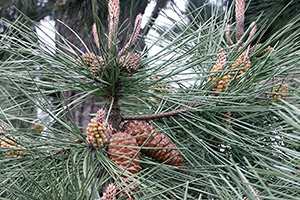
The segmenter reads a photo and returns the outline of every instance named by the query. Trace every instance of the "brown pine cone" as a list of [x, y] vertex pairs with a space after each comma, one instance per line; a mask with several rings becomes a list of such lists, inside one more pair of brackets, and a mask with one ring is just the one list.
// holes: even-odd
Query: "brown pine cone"
[[[128, 177], [132, 174], [133, 175], [138, 174], [140, 170], [139, 153], [134, 159], [134, 157], [137, 153], [139, 150], [139, 148], [131, 148], [134, 147], [139, 147], [135, 138], [131, 138], [132, 136], [126, 133], [122, 132], [118, 132], [112, 136], [110, 145], [109, 146], [108, 150], [110, 153], [110, 159], [123, 169], [126, 169], [121, 178], [121, 185], [123, 185], [123, 190], [119, 193], [118, 197], [126, 196], [131, 193], [129, 191], [136, 192], [136, 186], [139, 184], [136, 182], [132, 182], [135, 180]], [[125, 139], [129, 137], [131, 139]], [[127, 147], [130, 146], [132, 147]]]
[[140, 63], [141, 59], [142, 61], [141, 55], [138, 53], [134, 53], [130, 55], [129, 56], [129, 57], [125, 55], [121, 56], [119, 62], [120, 63], [122, 67], [125, 72], [133, 74], [134, 73], [138, 71], [138, 70], [143, 68], [145, 66], [141, 66]]
[[102, 200], [116, 200], [115, 195], [116, 197], [116, 188], [114, 184], [112, 183], [108, 185], [105, 193], [103, 193], [103, 196], [99, 199]]
[[130, 121], [130, 122], [126, 124], [125, 131], [123, 131], [133, 136], [140, 136], [136, 138], [139, 146], [142, 146], [145, 142], [152, 132], [154, 132], [147, 142], [144, 146], [145, 147], [156, 147], [159, 149], [142, 149], [141, 152], [148, 156], [149, 156], [160, 162], [164, 162], [172, 157], [174, 157], [172, 159], [166, 162], [167, 164], [175, 166], [183, 166], [183, 159], [181, 156], [179, 151], [164, 134], [157, 132], [156, 131], [153, 126], [141, 121]]

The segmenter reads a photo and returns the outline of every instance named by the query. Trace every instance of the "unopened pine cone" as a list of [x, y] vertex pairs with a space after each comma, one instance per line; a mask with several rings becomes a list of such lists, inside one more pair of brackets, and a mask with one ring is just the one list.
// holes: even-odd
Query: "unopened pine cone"
[[[133, 147], [138, 147], [138, 144], [135, 138], [131, 138], [132, 136], [126, 133], [122, 132], [118, 132], [112, 136], [110, 145], [109, 146], [108, 150], [110, 153], [110, 159], [123, 169], [126, 169], [126, 171], [122, 173], [125, 174], [126, 172], [126, 175], [122, 175], [122, 177], [120, 178], [123, 189], [123, 191], [121, 187], [121, 191], [118, 195], [118, 197], [126, 196], [131, 193], [129, 191], [136, 192], [136, 188], [138, 184], [137, 182], [133, 182], [134, 178], [131, 179], [130, 176], [131, 174], [134, 175], [140, 172], [140, 167], [139, 156], [140, 156], [138, 152], [140, 148], [130, 148]], [[128, 138], [130, 139], [125, 139]], [[127, 147], [130, 146], [132, 147]]]
[[93, 53], [91, 52], [89, 52], [84, 54], [79, 58], [77, 59], [77, 63], [82, 65], [86, 65], [89, 69], [93, 76], [99, 76], [101, 72], [101, 64], [103, 67], [104, 63], [103, 58], [101, 56], [97, 56]]
[[[179, 151], [164, 134], [157, 132], [156, 131], [153, 126], [141, 121], [131, 121], [127, 123], [125, 128], [125, 132], [133, 136], [140, 136], [136, 138], [139, 146], [141, 146], [145, 143], [144, 147], [157, 147], [152, 149], [142, 148], [141, 152], [148, 156], [149, 156], [160, 162], [163, 162], [168, 161], [165, 163], [170, 165], [177, 166], [183, 166], [183, 159], [181, 156]], [[153, 135], [149, 138], [149, 139], [148, 138], [151, 134]], [[146, 142], [146, 140], [148, 139], [148, 141]]]
[[140, 69], [144, 67], [140, 65], [140, 61], [142, 60], [141, 55], [138, 53], [134, 53], [128, 56], [124, 55], [120, 57], [119, 63], [120, 63], [122, 67], [124, 72], [130, 73], [132, 74], [136, 72]]

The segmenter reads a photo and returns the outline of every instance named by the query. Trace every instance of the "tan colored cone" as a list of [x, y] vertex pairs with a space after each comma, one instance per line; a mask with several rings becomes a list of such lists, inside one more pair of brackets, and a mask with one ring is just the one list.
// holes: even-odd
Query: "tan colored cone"
[[131, 179], [130, 176], [139, 173], [140, 169], [139, 154], [137, 154], [139, 150], [139, 148], [131, 148], [134, 147], [139, 147], [135, 138], [129, 138], [132, 137], [132, 136], [126, 133], [122, 132], [118, 132], [112, 136], [110, 145], [109, 146], [108, 150], [110, 153], [110, 159], [120, 167], [123, 169], [126, 169], [121, 178], [120, 177], [121, 182], [119, 183], [123, 186], [119, 189], [122, 191], [118, 194], [118, 197], [127, 196], [127, 192], [129, 194], [136, 192], [136, 188], [138, 184], [137, 182], [133, 182], [134, 178]]
[[272, 91], [272, 95], [271, 93], [269, 96], [277, 99], [286, 97], [288, 92], [289, 92], [288, 89], [288, 87], [286, 86], [282, 86], [278, 85], [274, 87]]
[[[1, 136], [1, 148], [5, 148], [14, 149], [18, 148], [19, 149], [23, 147], [15, 142], [19, 139], [16, 137], [12, 136], [8, 134], [5, 134], [5, 136]], [[11, 150], [12, 151], [6, 151], [7, 156], [12, 157], [23, 157], [25, 152], [23, 150], [19, 150], [15, 151]]]
[[[220, 80], [216, 83], [215, 84], [214, 89], [219, 92], [225, 92], [228, 88], [229, 84], [231, 80], [231, 75], [229, 74], [225, 74], [227, 75], [222, 76]], [[211, 75], [213, 76], [210, 76], [211, 82], [212, 84], [218, 77], [218, 75], [214, 75], [214, 73], [216, 73], [223, 68], [221, 64], [219, 63], [215, 65], [214, 65], [212, 70], [211, 71]]]
[[110, 184], [109, 184], [105, 192], [104, 194], [103, 192], [103, 196], [99, 199], [102, 200], [116, 200], [116, 188], [114, 184], [112, 183]]
[[[181, 156], [179, 151], [164, 134], [155, 131], [153, 125], [148, 125], [147, 123], [140, 121], [132, 121], [127, 124], [125, 128], [125, 132], [133, 136], [140, 136], [136, 138], [139, 146], [143, 145], [146, 141], [145, 147], [155, 147], [155, 149], [150, 149], [144, 148], [140, 151], [148, 156], [149, 156], [160, 162], [164, 162], [167, 161], [166, 163], [170, 165], [177, 166], [183, 166], [183, 159]], [[153, 134], [149, 139], [146, 143], [147, 139], [151, 134], [152, 132]]]
[[86, 138], [86, 142], [96, 148], [101, 148], [106, 139], [107, 135], [110, 135], [112, 131], [112, 127], [107, 123], [105, 122], [104, 115], [104, 111], [103, 109], [99, 109], [97, 113], [96, 117], [92, 118], [90, 123], [88, 125], [86, 132], [87, 137]]
[[244, 53], [240, 55], [235, 61], [232, 65], [232, 68], [237, 70], [233, 71], [233, 75], [231, 76], [236, 76], [237, 78], [237, 80], [241, 78], [242, 75], [248, 71], [251, 65], [251, 63], [249, 59], [246, 60], [246, 57]]

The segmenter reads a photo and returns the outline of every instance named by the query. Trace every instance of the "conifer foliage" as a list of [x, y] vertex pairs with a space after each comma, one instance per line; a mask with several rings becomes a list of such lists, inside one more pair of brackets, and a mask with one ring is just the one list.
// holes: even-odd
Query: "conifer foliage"
[[[191, 22], [179, 21], [166, 16], [172, 23], [172, 30], [153, 24], [149, 27], [157, 32], [153, 36], [150, 30], [147, 35], [141, 34], [142, 14], [137, 15], [132, 31], [119, 20], [120, 11], [119, 0], [108, 0], [109, 30], [105, 33], [95, 8], [93, 14], [96, 23], [90, 28], [97, 49], [93, 49], [93, 44], [82, 44], [86, 49], [85, 53], [62, 37], [54, 48], [38, 37], [28, 25], [18, 20], [13, 22], [5, 21], [10, 27], [0, 38], [0, 49], [7, 54], [7, 59], [0, 63], [1, 82], [0, 87], [0, 136], [1, 140], [0, 155], [0, 197], [7, 199], [99, 199], [104, 200], [127, 199], [295, 199], [300, 196], [299, 183], [300, 128], [299, 91], [299, 31], [295, 31], [283, 40], [281, 36], [299, 27], [300, 15], [293, 19], [284, 27], [264, 43], [258, 43], [262, 30], [256, 28], [255, 21], [248, 27], [244, 26], [246, 4], [244, 0], [236, 0], [234, 12], [230, 9], [205, 21], [198, 14], [202, 7], [190, 16]], [[89, 125], [81, 128], [70, 113], [89, 98], [94, 98], [94, 106], [100, 107], [97, 113], [92, 113], [88, 107], [83, 107], [82, 114], [89, 113]], [[124, 46], [120, 48], [118, 36], [125, 31], [129, 33]], [[149, 49], [139, 50], [137, 45], [141, 38], [147, 42]], [[153, 56], [147, 51], [155, 46], [160, 48]], [[64, 96], [66, 91], [76, 91], [78, 96]], [[230, 26], [231, 16], [235, 17], [235, 23]], [[93, 0], [93, 7], [97, 8], [97, 1]], [[20, 34], [25, 40], [18, 40]]]

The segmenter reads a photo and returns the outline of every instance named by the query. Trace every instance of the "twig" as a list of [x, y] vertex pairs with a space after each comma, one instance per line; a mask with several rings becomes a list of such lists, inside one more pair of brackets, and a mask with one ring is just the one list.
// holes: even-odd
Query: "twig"
[[123, 118], [123, 120], [148, 120], [161, 118], [165, 117], [169, 117], [179, 115], [179, 114], [189, 110], [195, 107], [199, 107], [201, 105], [199, 104], [193, 104], [195, 105], [190, 105], [189, 107], [178, 110], [163, 113], [148, 115], [126, 115], [122, 116]]

